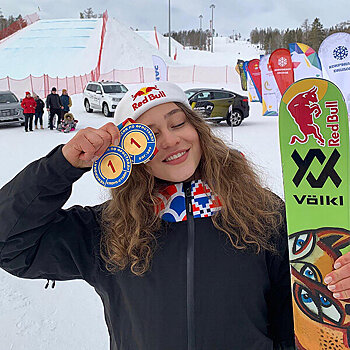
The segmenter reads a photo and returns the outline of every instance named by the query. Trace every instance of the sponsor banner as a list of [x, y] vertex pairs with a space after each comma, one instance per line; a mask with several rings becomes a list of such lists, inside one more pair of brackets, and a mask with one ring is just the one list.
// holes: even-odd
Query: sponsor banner
[[259, 102], [259, 99], [256, 90], [249, 74], [247, 70], [248, 68], [249, 61], [245, 61], [243, 65], [243, 69], [246, 76], [247, 82], [247, 89], [249, 97], [249, 101], [252, 102]]
[[350, 109], [350, 38], [350, 34], [346, 33], [336, 33], [327, 37], [322, 43], [319, 49], [319, 54], [324, 70], [327, 72], [329, 79], [337, 85], [343, 93], [349, 113]]
[[331, 349], [330, 343], [334, 343], [341, 349], [349, 349], [349, 324], [347, 319], [349, 300], [337, 300], [324, 282], [325, 276], [333, 270], [335, 260], [350, 250], [350, 191], [349, 130], [347, 110], [342, 94], [334, 83], [320, 78], [308, 78], [295, 82], [283, 95], [279, 111], [279, 130], [289, 245], [289, 257], [291, 265], [291, 278], [295, 337], [297, 349]]
[[249, 62], [247, 68], [248, 74], [249, 74], [254, 86], [256, 90], [256, 93], [258, 97], [259, 102], [262, 102], [262, 96], [261, 98], [262, 93], [261, 86], [261, 74], [259, 66], [259, 59], [254, 59], [250, 61]]
[[278, 109], [281, 98], [281, 94], [280, 93], [276, 82], [274, 78], [272, 70], [269, 64], [269, 59], [270, 55], [260, 56], [261, 85], [262, 83], [262, 96], [263, 116], [274, 116], [278, 115]]
[[155, 71], [155, 80], [158, 81], [166, 81], [167, 79], [167, 67], [165, 62], [161, 57], [154, 55], [152, 55], [152, 58]]
[[297, 81], [306, 78], [310, 78], [314, 77], [318, 78], [322, 78], [322, 69], [320, 60], [315, 50], [309, 46], [301, 43], [290, 43], [289, 48], [293, 64], [294, 74], [294, 80]]
[[241, 87], [243, 91], [247, 91], [247, 82], [246, 75], [243, 68], [244, 61], [240, 59], [237, 60], [236, 70], [237, 72], [240, 76], [241, 83]]
[[294, 81], [293, 65], [292, 63], [291, 56], [289, 50], [285, 49], [278, 49], [274, 51], [270, 56], [269, 63], [271, 67], [277, 84], [282, 96], [286, 90]]

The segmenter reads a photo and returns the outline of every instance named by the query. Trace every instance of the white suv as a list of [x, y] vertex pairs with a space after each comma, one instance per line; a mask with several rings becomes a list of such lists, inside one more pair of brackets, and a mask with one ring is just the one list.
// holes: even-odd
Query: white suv
[[84, 97], [84, 102], [85, 110], [89, 113], [93, 112], [93, 109], [100, 110], [102, 111], [105, 117], [109, 117], [113, 116], [116, 107], [121, 99], [125, 94], [128, 90], [124, 85], [118, 82], [113, 82], [108, 81], [104, 82], [89, 82], [85, 88], [83, 93]]

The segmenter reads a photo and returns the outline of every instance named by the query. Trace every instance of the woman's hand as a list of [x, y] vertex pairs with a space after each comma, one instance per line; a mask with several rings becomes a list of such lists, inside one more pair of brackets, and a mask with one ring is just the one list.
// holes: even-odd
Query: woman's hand
[[341, 300], [350, 299], [350, 251], [336, 260], [334, 266], [335, 270], [330, 273], [325, 277], [324, 281], [327, 285], [327, 288], [333, 293], [333, 297]]
[[110, 122], [98, 129], [96, 129], [89, 127], [81, 130], [61, 149], [64, 156], [71, 165], [77, 168], [82, 168], [91, 167], [93, 162], [101, 156], [111, 144], [119, 145], [120, 133], [118, 128], [114, 123]]

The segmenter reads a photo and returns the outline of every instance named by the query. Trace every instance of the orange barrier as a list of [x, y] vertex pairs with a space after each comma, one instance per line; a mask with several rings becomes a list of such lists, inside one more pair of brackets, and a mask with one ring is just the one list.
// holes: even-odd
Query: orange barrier
[[24, 18], [21, 18], [14, 22], [9, 26], [1, 31], [0, 32], [0, 40], [2, 40], [7, 37], [8, 37], [16, 32], [21, 29], [39, 20], [39, 17], [37, 13], [33, 13], [33, 14], [25, 16]]
[[[97, 68], [89, 73], [83, 75], [68, 77], [51, 77], [46, 74], [36, 77], [31, 75], [23, 79], [14, 79], [7, 77], [0, 80], [0, 90], [11, 90], [19, 97], [23, 96], [25, 91], [29, 90], [43, 97], [47, 96], [53, 86], [59, 91], [66, 88], [70, 95], [82, 93], [86, 85], [90, 81], [118, 81], [124, 84], [132, 84], [155, 81], [155, 74], [153, 68], [138, 67], [138, 68], [127, 70], [119, 70], [115, 69], [107, 73], [99, 74], [99, 79], [97, 79]], [[240, 84], [238, 76], [233, 66], [209, 67], [196, 66], [187, 67], [171, 66], [168, 67], [168, 80], [177, 83], [184, 83], [231, 84]]]

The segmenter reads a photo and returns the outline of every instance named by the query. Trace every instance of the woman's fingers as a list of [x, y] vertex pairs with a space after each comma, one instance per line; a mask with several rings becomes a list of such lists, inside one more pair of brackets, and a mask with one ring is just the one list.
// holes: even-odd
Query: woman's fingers
[[339, 258], [335, 261], [334, 266], [335, 270], [325, 276], [324, 281], [327, 285], [327, 287], [333, 294], [334, 298], [343, 300], [346, 299], [350, 299], [350, 252], [345, 254]]
[[119, 144], [120, 134], [118, 128], [112, 123], [108, 123], [98, 129], [91, 128], [89, 127], [81, 130], [62, 148], [62, 152], [66, 159], [74, 166], [80, 168], [92, 166], [92, 162], [102, 155], [111, 144]]

